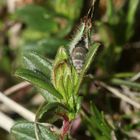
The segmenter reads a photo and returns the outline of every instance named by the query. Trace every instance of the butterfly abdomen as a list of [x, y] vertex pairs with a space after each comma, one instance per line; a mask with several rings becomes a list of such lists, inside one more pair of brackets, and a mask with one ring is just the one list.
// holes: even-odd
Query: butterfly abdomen
[[73, 49], [71, 54], [72, 62], [78, 73], [80, 72], [83, 66], [85, 61], [85, 57], [88, 51], [87, 46], [86, 48], [87, 43], [85, 41], [83, 37], [76, 45], [74, 49]]

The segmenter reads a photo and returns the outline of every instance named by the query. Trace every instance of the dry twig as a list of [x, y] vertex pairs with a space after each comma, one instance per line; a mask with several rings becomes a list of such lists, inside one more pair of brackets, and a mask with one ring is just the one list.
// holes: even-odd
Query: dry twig
[[10, 132], [11, 127], [14, 125], [14, 120], [13, 120], [9, 117], [3, 113], [1, 111], [0, 114], [0, 127], [9, 132]]
[[8, 89], [4, 91], [4, 94], [8, 96], [13, 93], [17, 91], [27, 87], [31, 85], [29, 82], [22, 82], [18, 84], [13, 86], [14, 87], [11, 87]]
[[113, 87], [109, 86], [102, 82], [101, 81], [100, 85], [105, 88], [109, 91], [111, 92], [116, 96], [126, 102], [130, 104], [135, 107], [135, 108], [140, 109], [140, 104], [130, 98], [126, 96], [117, 89]]
[[12, 110], [19, 114], [20, 115], [24, 118], [30, 121], [34, 121], [35, 119], [35, 114], [28, 110], [23, 107], [14, 101], [7, 97], [2, 93], [0, 91], [0, 101], [2, 102]]

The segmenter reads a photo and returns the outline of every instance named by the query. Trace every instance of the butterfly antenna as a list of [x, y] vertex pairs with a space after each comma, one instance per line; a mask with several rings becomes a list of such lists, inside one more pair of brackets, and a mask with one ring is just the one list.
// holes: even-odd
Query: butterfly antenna
[[89, 10], [88, 9], [87, 17], [91, 19], [92, 19], [94, 10], [96, 0], [92, 0], [91, 6]]

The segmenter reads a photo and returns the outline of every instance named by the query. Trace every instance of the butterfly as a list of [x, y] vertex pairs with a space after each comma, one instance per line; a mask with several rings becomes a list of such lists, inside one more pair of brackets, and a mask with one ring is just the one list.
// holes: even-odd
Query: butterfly
[[92, 20], [94, 8], [95, 2], [95, 0], [93, 0], [92, 3], [91, 7], [88, 11], [87, 15], [83, 18], [80, 25], [77, 30], [75, 35], [72, 40], [69, 46], [70, 50], [69, 49], [71, 60], [73, 65], [77, 71], [79, 73], [80, 73], [84, 64], [86, 55], [88, 52], [90, 45], [90, 36], [92, 25]]

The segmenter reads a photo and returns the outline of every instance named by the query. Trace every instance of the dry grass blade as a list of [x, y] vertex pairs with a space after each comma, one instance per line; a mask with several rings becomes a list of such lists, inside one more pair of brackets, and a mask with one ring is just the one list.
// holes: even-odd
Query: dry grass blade
[[122, 100], [130, 104], [135, 107], [135, 108], [140, 109], [140, 104], [130, 98], [126, 96], [117, 89], [113, 87], [109, 86], [102, 82], [99, 84], [106, 89], [111, 92], [116, 96]]
[[135, 75], [129, 80], [134, 81], [135, 81], [139, 79], [140, 77], [140, 72]]

